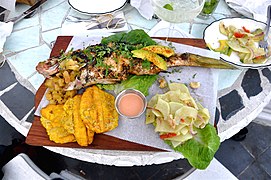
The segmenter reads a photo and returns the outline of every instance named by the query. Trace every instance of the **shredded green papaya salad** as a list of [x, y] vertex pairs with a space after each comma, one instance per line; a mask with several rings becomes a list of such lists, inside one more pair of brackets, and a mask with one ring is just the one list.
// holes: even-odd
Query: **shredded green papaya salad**
[[245, 28], [247, 27], [242, 26], [242, 28], [236, 28], [236, 27], [232, 25], [226, 26], [225, 25], [222, 20], [219, 25], [219, 29], [220, 33], [228, 37], [225, 39], [219, 40], [220, 46], [217, 48], [213, 48], [209, 45], [207, 44], [209, 48], [217, 52], [230, 56], [232, 52], [236, 53], [240, 59], [241, 63], [252, 64], [260, 64], [265, 63], [267, 59], [268, 59], [264, 50], [264, 49], [259, 47], [259, 41], [263, 40], [264, 36], [264, 33], [262, 29], [258, 28], [257, 29], [252, 31], [252, 30]]
[[176, 151], [181, 153], [190, 163], [194, 167], [198, 169], [205, 169], [209, 165], [220, 145], [220, 139], [213, 125], [209, 124], [210, 116], [208, 109], [203, 107], [202, 105], [194, 100], [185, 84], [177, 83], [169, 83], [169, 91], [163, 94], [157, 94], [149, 100], [146, 115], [146, 124], [153, 124], [155, 127], [155, 132], [159, 134], [160, 138], [172, 147]]

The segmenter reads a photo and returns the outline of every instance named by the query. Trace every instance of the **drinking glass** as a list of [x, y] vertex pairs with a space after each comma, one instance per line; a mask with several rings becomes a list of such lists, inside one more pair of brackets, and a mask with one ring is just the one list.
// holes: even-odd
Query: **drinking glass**
[[[164, 28], [157, 30], [166, 32], [167, 29], [167, 39], [171, 34], [176, 37], [177, 35], [175, 34], [181, 34], [181, 33], [177, 31], [174, 27], [176, 23], [187, 23], [191, 22], [194, 18], [198, 16], [202, 9], [204, 4], [205, 0], [151, 0], [151, 3], [155, 14], [161, 19], [165, 21], [170, 23], [170, 25], [168, 28]], [[162, 33], [160, 32], [155, 32], [160, 34]]]
[[219, 0], [205, 0], [204, 6], [199, 16], [200, 18], [205, 19], [209, 18], [212, 15], [216, 8], [219, 2]]

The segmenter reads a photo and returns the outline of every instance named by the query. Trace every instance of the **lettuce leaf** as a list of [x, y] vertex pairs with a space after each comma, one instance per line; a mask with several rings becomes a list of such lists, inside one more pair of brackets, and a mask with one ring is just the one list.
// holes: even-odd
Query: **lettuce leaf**
[[103, 38], [101, 42], [101, 43], [106, 45], [107, 44], [112, 42], [119, 43], [123, 43], [127, 44], [132, 45], [142, 44], [144, 48], [144, 46], [154, 45], [157, 44], [145, 31], [140, 29], [135, 29], [137, 30], [132, 30], [127, 33], [121, 32], [122, 33], [117, 33], [113, 35], [106, 37]]
[[[216, 130], [211, 124], [207, 124], [203, 129], [200, 129], [196, 128], [197, 134], [191, 139], [187, 141], [181, 145], [174, 148], [174, 150], [182, 153], [183, 155], [189, 162], [192, 166], [198, 169], [206, 169], [210, 163], [214, 156], [220, 145], [220, 139], [218, 135], [217, 134]], [[166, 141], [171, 147], [172, 145], [170, 141]]]
[[149, 89], [156, 80], [158, 76], [159, 75], [144, 75], [138, 76], [134, 75], [132, 76], [128, 76], [130, 77], [126, 80], [121, 82], [122, 83], [111, 85], [105, 85], [99, 84], [98, 87], [102, 89], [108, 90], [112, 90], [117, 94], [126, 89], [132, 88], [140, 91], [146, 96], [148, 96], [148, 91]]
[[124, 36], [126, 36], [127, 33], [123, 32], [119, 32], [121, 33], [118, 33], [111, 35], [107, 37], [103, 37], [101, 41], [101, 44], [105, 44], [105, 45], [111, 42], [121, 42]]

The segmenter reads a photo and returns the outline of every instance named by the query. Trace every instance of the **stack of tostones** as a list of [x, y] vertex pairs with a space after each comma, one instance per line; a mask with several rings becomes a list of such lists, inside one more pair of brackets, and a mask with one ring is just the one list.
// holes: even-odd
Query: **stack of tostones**
[[81, 146], [86, 146], [92, 143], [94, 137], [94, 133], [101, 133], [109, 131], [117, 127], [118, 125], [118, 114], [114, 106], [114, 96], [111, 95], [101, 90], [95, 86], [89, 88], [81, 95], [77, 95], [67, 100], [64, 105], [54, 105], [50, 104], [41, 110], [41, 117], [40, 119], [43, 126], [45, 127], [51, 141], [58, 143], [77, 142]]

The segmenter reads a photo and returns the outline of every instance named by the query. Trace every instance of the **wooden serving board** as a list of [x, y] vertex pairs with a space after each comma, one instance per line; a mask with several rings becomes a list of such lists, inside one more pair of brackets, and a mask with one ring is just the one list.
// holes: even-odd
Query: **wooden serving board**
[[[30, 145], [37, 146], [53, 146], [58, 147], [81, 148], [97, 149], [112, 150], [117, 150], [140, 151], [165, 151], [160, 149], [139, 144], [116, 138], [108, 135], [102, 134], [95, 134], [93, 143], [86, 147], [79, 146], [76, 142], [63, 144], [58, 144], [52, 141], [50, 141], [45, 129], [42, 125], [40, 121], [40, 117], [34, 115], [34, 120], [26, 138], [26, 143]], [[55, 44], [49, 57], [58, 56], [61, 50], [66, 50], [73, 36], [59, 36], [57, 39]], [[176, 38], [169, 38], [169, 41], [190, 45], [203, 48], [206, 48], [206, 45], [203, 39], [198, 39]], [[35, 98], [35, 108], [37, 108], [46, 90], [44, 82], [40, 87], [36, 93]], [[165, 39], [161, 37], [160, 39]]]

